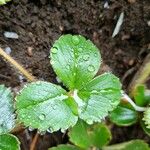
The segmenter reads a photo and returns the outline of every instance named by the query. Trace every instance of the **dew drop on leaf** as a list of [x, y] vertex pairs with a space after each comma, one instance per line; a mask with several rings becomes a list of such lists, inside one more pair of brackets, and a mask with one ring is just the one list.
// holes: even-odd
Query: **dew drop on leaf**
[[88, 67], [88, 71], [92, 72], [96, 70], [95, 69], [93, 65], [89, 65]]
[[29, 132], [34, 131], [34, 129], [30, 127], [28, 127], [28, 130], [31, 131]]
[[49, 133], [52, 133], [52, 131], [50, 127], [49, 129], [47, 129], [48, 134]]
[[57, 53], [58, 49], [55, 47], [54, 46], [51, 50], [52, 53], [55, 54]]
[[39, 115], [39, 119], [43, 121], [46, 117], [44, 114], [40, 114], [42, 115]]
[[90, 57], [89, 54], [87, 54], [83, 56], [83, 60], [86, 61], [88, 61]]
[[72, 39], [73, 44], [78, 45], [80, 40], [79, 40], [78, 36], [73, 36]]
[[87, 122], [87, 123], [91, 125], [92, 123], [93, 125], [93, 121], [90, 119], [85, 121]]
[[78, 48], [78, 51], [81, 52], [83, 51], [83, 48], [79, 47], [81, 48]]

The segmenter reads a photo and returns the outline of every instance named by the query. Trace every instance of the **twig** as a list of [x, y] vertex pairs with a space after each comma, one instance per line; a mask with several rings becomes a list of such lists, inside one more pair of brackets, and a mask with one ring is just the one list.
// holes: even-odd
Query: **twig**
[[133, 96], [134, 96], [134, 94], [136, 90], [136, 89], [140, 84], [144, 84], [148, 79], [150, 75], [150, 54], [148, 54], [148, 55], [144, 61], [142, 65], [138, 71], [135, 75], [132, 81], [129, 86], [130, 95]]
[[1, 48], [0, 49], [0, 55], [3, 57], [16, 68], [30, 81], [36, 81], [35, 77], [32, 75], [25, 69], [17, 62], [10, 56]]
[[36, 134], [34, 137], [30, 146], [30, 150], [35, 150], [36, 145], [39, 135], [37, 131]]

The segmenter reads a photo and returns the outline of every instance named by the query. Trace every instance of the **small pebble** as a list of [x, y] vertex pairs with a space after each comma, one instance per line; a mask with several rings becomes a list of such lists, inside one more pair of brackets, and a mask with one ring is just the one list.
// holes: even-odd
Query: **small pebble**
[[136, 0], [128, 0], [128, 2], [132, 4], [136, 2]]
[[10, 47], [6, 47], [5, 50], [5, 51], [9, 56], [11, 52], [12, 51]]
[[150, 28], [150, 19], [148, 22], [147, 20], [147, 24]]
[[32, 52], [33, 48], [32, 47], [28, 47], [27, 50], [27, 52], [28, 56], [32, 57], [33, 55], [33, 50]]
[[6, 31], [5, 30], [4, 35], [6, 38], [17, 39], [19, 38], [18, 34], [14, 32], [10, 32]]
[[107, 1], [104, 3], [104, 8], [107, 9], [109, 9], [109, 5]]

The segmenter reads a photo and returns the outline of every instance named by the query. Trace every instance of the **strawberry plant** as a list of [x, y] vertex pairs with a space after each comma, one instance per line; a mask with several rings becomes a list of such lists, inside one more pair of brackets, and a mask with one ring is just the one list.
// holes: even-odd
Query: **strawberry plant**
[[49, 130], [52, 132], [56, 131], [60, 129], [63, 131], [75, 125], [79, 119], [79, 118], [89, 124], [93, 124], [95, 122], [101, 122], [108, 114], [111, 111], [119, 104], [121, 96], [121, 85], [117, 77], [110, 73], [106, 73], [101, 75], [94, 78], [100, 66], [101, 58], [99, 51], [97, 48], [90, 40], [86, 40], [83, 36], [77, 35], [64, 35], [59, 38], [54, 44], [51, 50], [50, 59], [51, 57], [51, 63], [57, 75], [67, 88], [68, 89], [63, 89], [62, 87], [48, 82], [42, 81], [33, 82], [25, 86], [16, 97], [16, 104], [18, 119], [19, 121], [24, 123], [24, 125], [33, 128], [35, 128], [42, 132], [43, 131]]
[[[74, 145], [62, 145], [50, 149], [55, 150], [74, 150], [96, 148], [107, 150], [130, 150], [136, 145], [140, 145], [141, 149], [138, 150], [148, 149], [148, 145], [140, 140], [135, 140], [111, 146], [106, 146], [111, 139], [111, 134], [109, 128], [104, 124], [102, 123], [108, 115], [112, 122], [120, 126], [128, 126], [137, 122], [139, 117], [138, 111], [144, 111], [144, 120], [141, 124], [145, 132], [150, 133], [149, 130], [150, 125], [149, 118], [150, 110], [141, 106], [147, 106], [149, 103], [149, 95], [145, 97], [145, 91], [143, 88], [139, 88], [140, 93], [135, 96], [136, 104], [125, 94], [121, 90], [121, 84], [119, 80], [116, 76], [109, 72], [96, 76], [101, 63], [101, 56], [97, 47], [89, 40], [80, 35], [71, 35], [70, 34], [61, 36], [58, 40], [56, 40], [50, 51], [50, 62], [58, 78], [60, 79], [64, 86], [56, 85], [52, 83], [44, 81], [37, 81], [0, 49], [0, 54], [6, 57], [6, 59], [11, 61], [19, 69], [30, 79], [34, 80], [34, 82], [26, 84], [22, 90], [16, 95], [14, 104], [12, 92], [9, 89], [0, 84], [0, 149], [4, 150], [11, 146], [12, 150], [18, 150], [20, 144], [17, 138], [10, 133], [17, 123], [23, 123], [25, 127], [36, 129], [40, 132], [54, 132], [60, 130], [63, 132], [67, 129], [69, 131], [68, 135], [70, 140]], [[139, 97], [146, 99], [147, 100], [143, 103]], [[127, 101], [121, 100], [122, 97], [127, 99]], [[10, 145], [5, 144], [10, 140]], [[146, 122], [148, 129], [145, 125]], [[136, 105], [140, 104], [140, 106]]]

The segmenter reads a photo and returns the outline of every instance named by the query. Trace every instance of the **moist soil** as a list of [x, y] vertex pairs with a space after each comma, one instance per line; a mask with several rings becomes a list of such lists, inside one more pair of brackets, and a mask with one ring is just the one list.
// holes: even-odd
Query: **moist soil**
[[[93, 0], [27, 0], [13, 0], [4, 6], [0, 6], [0, 46], [3, 48], [10, 47], [12, 51], [11, 51], [10, 55], [21, 64], [38, 79], [47, 81], [58, 84], [56, 78], [56, 76], [49, 62], [49, 55], [50, 49], [55, 40], [59, 38], [63, 34], [80, 34], [93, 41], [97, 46], [100, 49], [103, 60], [103, 68], [112, 72], [120, 78], [123, 84], [123, 88], [127, 91], [127, 87], [144, 60], [144, 59], [150, 50], [150, 0], [108, 0], [109, 4], [109, 8], [104, 8], [104, 3], [107, 1]], [[12, 88], [12, 90], [17, 91], [23, 84], [27, 82], [12, 66], [1, 58], [0, 59], [0, 83]], [[112, 124], [112, 132], [113, 138], [111, 143], [116, 143], [126, 141], [133, 139], [145, 139], [150, 145], [150, 139], [144, 133], [138, 124], [128, 127], [118, 127]], [[57, 132], [52, 134], [47, 133], [39, 137], [36, 149], [39, 150], [47, 150], [48, 148], [59, 144], [68, 142], [68, 138], [65, 133]], [[15, 134], [20, 138], [22, 150], [28, 150], [33, 137], [36, 131], [31, 131], [27, 130]], [[111, 37], [117, 21], [122, 11], [125, 15], [120, 31], [117, 36], [113, 38]], [[15, 32], [19, 35], [19, 39], [9, 39], [3, 36], [5, 31], [10, 31]]]

